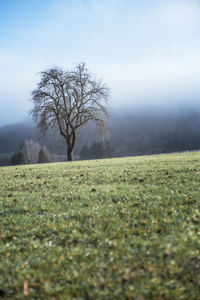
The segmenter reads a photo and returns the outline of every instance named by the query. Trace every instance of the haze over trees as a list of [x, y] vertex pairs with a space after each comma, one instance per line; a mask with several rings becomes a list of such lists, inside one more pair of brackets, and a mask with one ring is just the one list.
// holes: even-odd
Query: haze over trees
[[38, 155], [38, 163], [44, 163], [51, 162], [50, 154], [47, 148], [48, 147], [42, 147]]
[[111, 158], [113, 155], [113, 149], [108, 141], [104, 141], [106, 142], [93, 142], [91, 146], [89, 148], [85, 143], [83, 146], [80, 152], [80, 159], [96, 159], [107, 158]]
[[38, 158], [41, 147], [39, 143], [32, 140], [25, 140], [20, 147], [20, 151], [25, 155], [28, 161], [28, 163], [33, 164], [38, 162]]
[[108, 111], [107, 106], [109, 98], [109, 88], [102, 82], [93, 78], [83, 63], [77, 65], [75, 69], [71, 71], [65, 71], [61, 68], [55, 67], [45, 71], [41, 72], [41, 79], [36, 89], [32, 93], [33, 108], [31, 111], [31, 115], [37, 126], [44, 134], [51, 128], [57, 128], [67, 144], [67, 155], [68, 161], [74, 160], [73, 151], [79, 129], [83, 128], [89, 122], [94, 122], [104, 135], [106, 134], [108, 130], [106, 126], [105, 119], [108, 118]]
[[[110, 130], [110, 135], [109, 142], [113, 150], [113, 156], [117, 157], [144, 154], [168, 153], [173, 152], [191, 150], [196, 150], [200, 149], [200, 111], [195, 111], [186, 109], [170, 111], [162, 110], [148, 109], [148, 111], [130, 108], [124, 111], [116, 109], [111, 111], [111, 117], [108, 122]], [[29, 123], [23, 123], [0, 127], [0, 165], [10, 165], [10, 158], [14, 152], [18, 151], [24, 140], [33, 140], [38, 142], [42, 147], [46, 145], [51, 153], [51, 162], [52, 160], [52, 153], [56, 154], [52, 161], [62, 161], [66, 160], [66, 144], [59, 133], [49, 131], [44, 140], [33, 125]], [[89, 150], [94, 142], [99, 143], [101, 136], [94, 128], [90, 128], [89, 134], [86, 132], [79, 136], [74, 148], [75, 159], [92, 159], [90, 154], [88, 158]], [[86, 147], [86, 151], [82, 153], [81, 157], [79, 156], [84, 144]]]
[[13, 154], [10, 161], [12, 165], [28, 164], [45, 163], [53, 161], [51, 155], [46, 146], [41, 147], [41, 146], [38, 142], [31, 140], [25, 140], [21, 145], [18, 151]]

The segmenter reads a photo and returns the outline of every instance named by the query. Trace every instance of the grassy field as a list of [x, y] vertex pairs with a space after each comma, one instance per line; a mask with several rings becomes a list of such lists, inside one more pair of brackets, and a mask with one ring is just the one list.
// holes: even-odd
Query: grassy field
[[200, 299], [200, 194], [200, 153], [180, 154], [75, 162], [0, 168], [0, 298], [11, 299], [140, 299]]

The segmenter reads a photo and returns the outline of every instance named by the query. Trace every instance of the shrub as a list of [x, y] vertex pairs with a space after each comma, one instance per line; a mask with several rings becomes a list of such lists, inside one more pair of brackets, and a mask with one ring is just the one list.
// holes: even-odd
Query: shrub
[[9, 166], [11, 163], [11, 155], [7, 154], [0, 154], [0, 166]]
[[27, 162], [28, 162], [26, 157], [24, 153], [20, 151], [16, 152], [15, 152], [11, 158], [11, 164], [14, 165], [20, 165], [27, 164]]
[[42, 147], [38, 155], [38, 163], [46, 163], [50, 162], [50, 157], [48, 149], [46, 147]]

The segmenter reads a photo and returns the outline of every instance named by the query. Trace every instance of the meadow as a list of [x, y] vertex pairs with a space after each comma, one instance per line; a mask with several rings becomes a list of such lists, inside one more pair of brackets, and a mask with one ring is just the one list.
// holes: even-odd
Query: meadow
[[133, 299], [139, 300], [150, 299], [200, 299], [200, 187], [200, 152], [189, 153], [122, 158], [76, 162], [4, 167], [0, 168], [0, 298], [5, 299]]

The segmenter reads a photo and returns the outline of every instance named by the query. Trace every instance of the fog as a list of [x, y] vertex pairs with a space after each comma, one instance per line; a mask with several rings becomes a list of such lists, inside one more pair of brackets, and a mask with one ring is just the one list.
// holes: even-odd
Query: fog
[[[168, 153], [197, 150], [200, 150], [200, 111], [184, 109], [171, 111], [167, 110], [150, 108], [134, 109], [129, 107], [129, 109], [119, 109], [111, 110], [111, 117], [108, 123], [110, 130], [110, 136], [109, 141], [113, 151], [112, 156], [116, 157], [125, 156]], [[63, 155], [66, 160], [66, 146], [59, 133], [53, 132], [49, 132], [46, 138], [42, 137], [30, 121], [25, 123], [13, 124], [0, 127], [0, 162], [2, 155], [11, 156], [14, 152], [18, 151], [23, 141], [32, 139], [43, 145], [47, 146], [50, 152], [55, 154]], [[83, 132], [78, 136], [75, 148], [75, 155], [76, 159], [80, 159], [80, 154], [81, 150], [84, 145], [91, 146], [92, 143], [101, 141], [101, 136], [96, 129], [92, 126], [87, 134]]]
[[64, 0], [28, 1], [21, 0], [16, 2], [5, 1], [0, 3], [1, 16], [0, 25], [1, 42], [0, 47], [0, 126], [17, 122], [22, 122], [28, 118], [28, 112], [31, 107], [29, 100], [32, 92], [41, 76], [37, 73], [49, 67], [57, 65], [66, 69], [72, 69], [76, 63], [84, 61], [93, 75], [103, 80], [112, 90], [111, 105], [112, 110], [119, 109], [143, 110], [154, 109], [173, 111], [186, 110], [199, 110], [200, 88], [200, 38], [199, 34], [200, 22], [200, 4], [198, 0], [171, 0], [167, 1], [157, 0], [144, 1], [130, 0], [103, 1], [95, 0], [80, 1]]
[[[51, 152], [65, 155], [66, 149], [60, 136], [51, 132], [44, 140], [33, 126], [28, 113], [32, 106], [30, 99], [31, 93], [40, 79], [39, 72], [51, 66], [59, 66], [65, 69], [72, 69], [78, 62], [86, 62], [88, 68], [94, 78], [101, 79], [111, 89], [110, 110], [111, 117], [108, 124], [111, 132], [110, 143], [114, 150], [114, 156], [121, 156], [170, 152], [200, 149], [200, 37], [199, 33], [200, 23], [200, 2], [196, 0], [171, 0], [167, 1], [157, 0], [142, 1], [134, 0], [98, 0], [72, 1], [59, 0], [31, 1], [20, 0], [0, 2], [1, 13], [0, 26], [1, 41], [0, 46], [0, 153], [11, 153], [16, 152], [24, 139], [33, 139], [48, 147]], [[84, 144], [90, 145], [101, 138], [92, 127], [90, 135], [80, 135], [75, 148], [77, 158]]]

